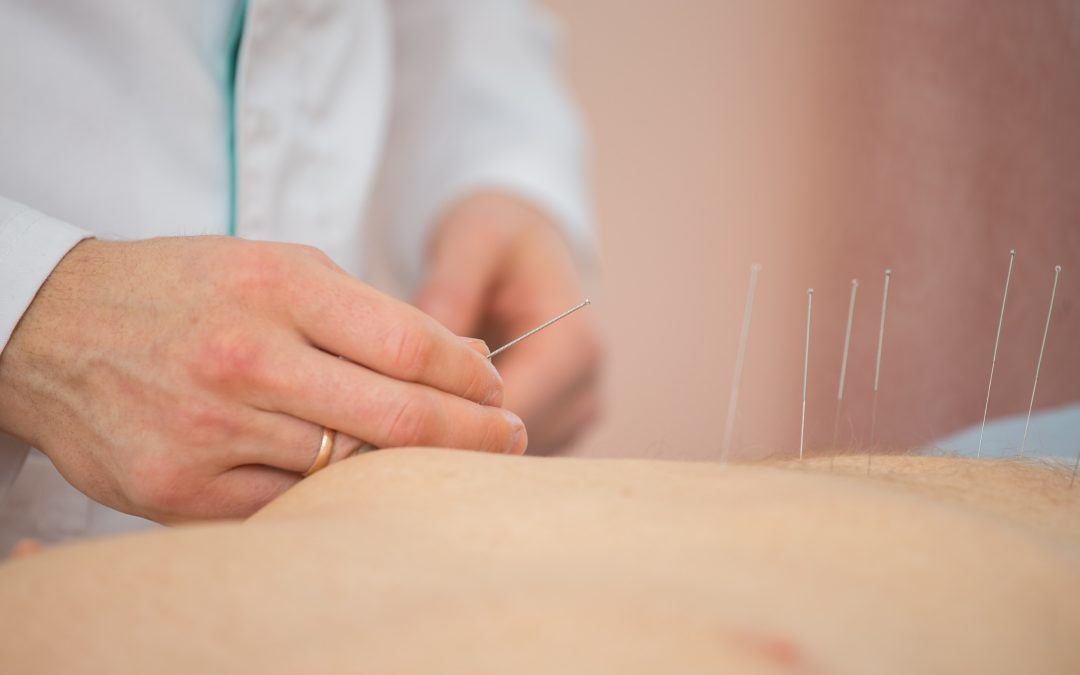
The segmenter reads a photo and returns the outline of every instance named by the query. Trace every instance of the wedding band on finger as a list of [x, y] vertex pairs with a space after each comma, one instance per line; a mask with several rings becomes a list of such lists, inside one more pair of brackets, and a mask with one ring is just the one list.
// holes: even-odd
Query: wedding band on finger
[[308, 477], [326, 467], [330, 462], [336, 438], [337, 432], [327, 427], [323, 427], [322, 439], [316, 456], [311, 465], [301, 476]]

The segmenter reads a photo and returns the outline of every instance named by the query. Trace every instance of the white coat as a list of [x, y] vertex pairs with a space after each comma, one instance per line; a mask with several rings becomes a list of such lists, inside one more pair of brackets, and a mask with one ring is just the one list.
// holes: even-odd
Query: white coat
[[[497, 186], [522, 195], [552, 215], [578, 243], [590, 237], [583, 177], [583, 145], [578, 122], [557, 74], [557, 36], [550, 19], [524, 0], [95, 0], [7, 0], [0, 5], [0, 351], [53, 266], [81, 239], [232, 233], [245, 238], [306, 243], [322, 249], [350, 273], [363, 277], [374, 261], [396, 271], [401, 289], [414, 288], [421, 276], [426, 235], [440, 211], [466, 191]], [[0, 530], [6, 537], [33, 536], [55, 539], [96, 531], [90, 500], [42, 485], [64, 483], [39, 464], [27, 489], [12, 488], [6, 508], [2, 501], [26, 456], [27, 448], [0, 433]], [[388, 234], [373, 239], [370, 223], [377, 221]]]

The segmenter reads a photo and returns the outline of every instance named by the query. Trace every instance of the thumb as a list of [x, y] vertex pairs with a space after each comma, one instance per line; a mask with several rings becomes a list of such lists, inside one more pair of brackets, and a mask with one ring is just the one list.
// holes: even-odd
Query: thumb
[[433, 248], [427, 277], [415, 299], [416, 306], [440, 322], [457, 335], [472, 335], [479, 329], [488, 295], [494, 285], [507, 247], [502, 239], [485, 236], [484, 228], [464, 225], [445, 231], [437, 239]]

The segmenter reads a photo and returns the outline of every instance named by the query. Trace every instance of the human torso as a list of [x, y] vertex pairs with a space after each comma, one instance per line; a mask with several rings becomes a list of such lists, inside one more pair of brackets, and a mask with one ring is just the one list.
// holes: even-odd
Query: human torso
[[9, 608], [1, 650], [27, 669], [183, 672], [291, 672], [301, 669], [413, 672], [740, 672], [1075, 672], [1080, 663], [1075, 637], [1080, 629], [1080, 493], [1069, 489], [1068, 477], [1041, 467], [927, 458], [877, 458], [868, 479], [862, 459], [774, 466], [501, 457], [432, 450], [395, 450], [343, 462], [302, 483], [244, 524], [201, 526], [65, 547], [0, 567], [0, 605]]

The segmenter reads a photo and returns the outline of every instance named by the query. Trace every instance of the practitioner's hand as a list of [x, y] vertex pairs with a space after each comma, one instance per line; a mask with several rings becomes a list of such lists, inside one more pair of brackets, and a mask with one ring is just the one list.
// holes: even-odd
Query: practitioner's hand
[[[417, 299], [417, 305], [460, 335], [481, 335], [494, 347], [538, 325], [581, 301], [584, 292], [570, 249], [561, 232], [532, 206], [510, 196], [493, 192], [474, 195], [460, 202], [437, 226], [432, 244], [429, 276]], [[541, 452], [553, 451], [568, 443], [596, 417], [599, 411], [598, 376], [602, 353], [598, 327], [590, 312], [582, 312], [495, 358], [506, 384], [505, 406], [521, 415], [529, 429], [531, 450]]]
[[482, 343], [461, 340], [424, 314], [349, 277], [320, 252], [307, 247], [212, 237], [188, 237], [128, 242], [85, 241], [68, 254], [45, 283], [0, 356], [0, 428], [43, 450], [68, 480], [93, 498], [122, 510], [159, 520], [248, 515], [300, 479], [317, 454], [324, 425], [340, 431], [334, 459], [353, 451], [363, 438], [379, 447], [425, 445], [521, 453], [527, 444], [521, 420], [500, 408], [504, 389]]

